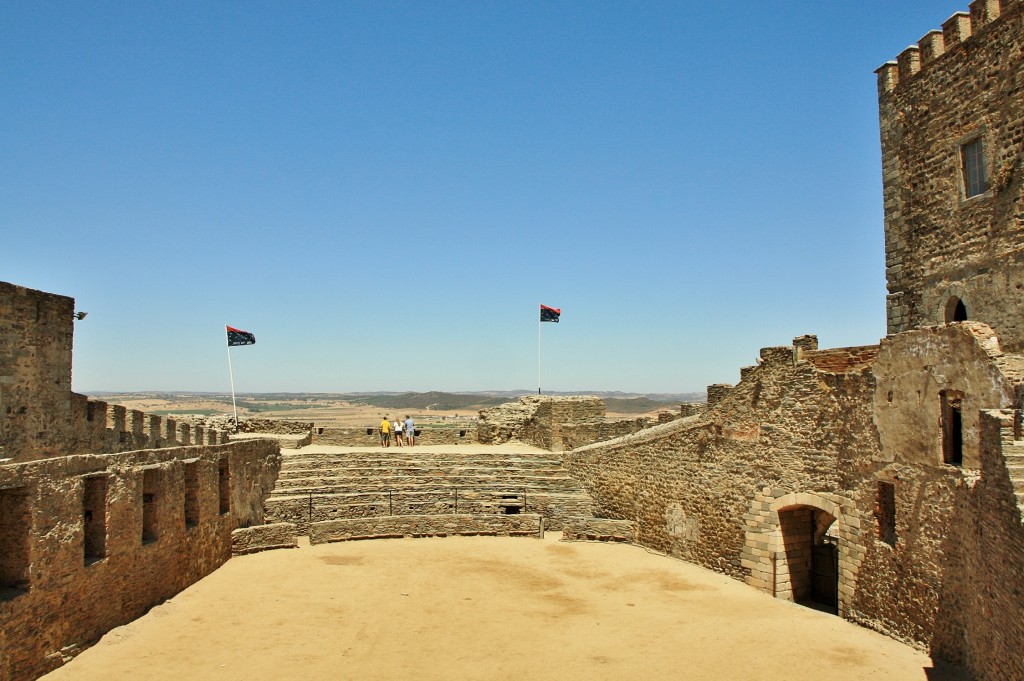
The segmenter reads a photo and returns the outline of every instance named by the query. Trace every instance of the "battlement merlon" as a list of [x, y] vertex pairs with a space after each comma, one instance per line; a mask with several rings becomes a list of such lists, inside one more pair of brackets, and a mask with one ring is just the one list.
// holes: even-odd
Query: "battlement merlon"
[[1024, 0], [975, 0], [970, 3], [968, 12], [956, 12], [942, 24], [942, 28], [930, 31], [915, 45], [910, 46], [900, 53], [896, 60], [887, 62], [877, 69], [879, 96], [892, 92], [928, 65], [970, 38], [982, 28], [1017, 6], [1024, 5]]

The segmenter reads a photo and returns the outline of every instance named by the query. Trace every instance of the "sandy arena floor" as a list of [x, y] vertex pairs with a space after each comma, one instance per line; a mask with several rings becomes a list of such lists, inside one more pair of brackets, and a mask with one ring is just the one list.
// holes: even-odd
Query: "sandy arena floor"
[[839, 681], [950, 681], [967, 677], [934, 669], [927, 655], [832, 616], [776, 600], [724, 576], [632, 546], [559, 542], [557, 532], [546, 538], [445, 538], [365, 541], [301, 547], [234, 558], [213, 574], [129, 625], [111, 631], [96, 645], [45, 679], [205, 679], [249, 681], [255, 679], [487, 679], [492, 680], [635, 679]]

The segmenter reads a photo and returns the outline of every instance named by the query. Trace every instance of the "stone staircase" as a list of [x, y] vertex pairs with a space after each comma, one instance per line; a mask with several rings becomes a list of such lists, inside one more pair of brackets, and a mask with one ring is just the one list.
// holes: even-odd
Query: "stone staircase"
[[282, 468], [275, 489], [265, 503], [267, 523], [292, 522], [301, 534], [308, 534], [311, 522], [395, 515], [469, 514], [504, 514], [535, 513], [543, 515], [547, 529], [558, 531], [567, 521], [592, 516], [592, 500], [567, 473], [558, 458], [550, 453], [533, 450], [484, 452], [453, 447], [442, 451], [413, 448], [365, 449], [331, 453], [309, 452], [284, 453]]

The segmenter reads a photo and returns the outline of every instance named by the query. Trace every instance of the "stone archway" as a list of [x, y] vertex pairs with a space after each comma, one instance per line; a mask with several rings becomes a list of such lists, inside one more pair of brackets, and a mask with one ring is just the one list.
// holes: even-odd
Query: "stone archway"
[[746, 583], [771, 593], [775, 597], [842, 614], [844, 604], [848, 604], [853, 596], [857, 570], [863, 553], [859, 540], [859, 522], [856, 509], [851, 500], [832, 493], [788, 493], [779, 489], [766, 488], [756, 493], [745, 521], [745, 545], [741, 555], [741, 565], [751, 571]]
[[944, 308], [944, 320], [946, 323], [968, 321], [968, 316], [967, 310], [964, 301], [956, 296], [950, 296], [946, 302]]

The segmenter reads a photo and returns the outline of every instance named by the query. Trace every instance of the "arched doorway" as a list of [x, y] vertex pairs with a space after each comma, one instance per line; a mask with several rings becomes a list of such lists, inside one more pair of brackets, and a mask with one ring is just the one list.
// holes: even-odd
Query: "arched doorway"
[[836, 517], [827, 511], [807, 505], [799, 505], [778, 509], [784, 561], [792, 600], [799, 604], [837, 614], [838, 602], [838, 537], [832, 532]]
[[958, 296], [951, 296], [946, 302], [944, 318], [946, 323], [954, 322], [967, 321], [968, 316], [965, 304]]

